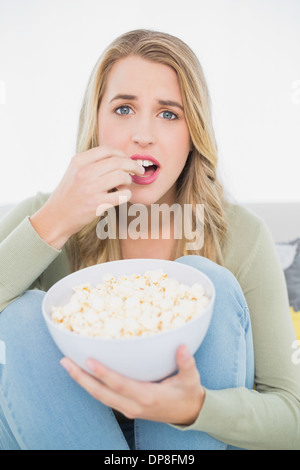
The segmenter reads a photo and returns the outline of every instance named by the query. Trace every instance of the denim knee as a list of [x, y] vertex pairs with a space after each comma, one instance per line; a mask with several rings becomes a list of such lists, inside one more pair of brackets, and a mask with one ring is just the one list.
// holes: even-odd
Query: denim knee
[[186, 255], [175, 260], [178, 262], [189, 265], [200, 270], [210, 278], [215, 287], [217, 296], [223, 295], [230, 298], [232, 304], [236, 304], [235, 312], [237, 312], [240, 316], [240, 321], [245, 330], [249, 329], [250, 317], [248, 306], [239, 282], [231, 271], [224, 267], [208, 259], [198, 255]]
[[42, 316], [41, 311], [42, 302], [45, 294], [45, 292], [38, 290], [29, 290], [8, 305], [0, 314], [0, 340], [6, 341], [17, 336], [17, 332], [25, 331], [25, 327], [29, 326], [33, 327], [34, 324], [33, 319]]
[[217, 283], [220, 281], [229, 285], [232, 285], [232, 287], [237, 289], [238, 292], [242, 291], [237, 280], [233, 273], [225, 267], [218, 264], [204, 257], [197, 255], [186, 255], [175, 260], [178, 262], [189, 265], [198, 269], [211, 278], [212, 281]]
[[245, 341], [246, 365], [246, 386], [253, 389], [254, 375], [254, 353], [250, 313], [247, 303], [240, 285], [233, 273], [226, 268], [219, 265], [203, 257], [194, 255], [180, 257], [177, 261], [189, 265], [198, 269], [208, 276], [214, 284], [216, 291], [216, 296], [215, 311], [213, 317], [211, 326], [208, 333], [212, 333], [213, 330], [218, 331], [221, 325], [223, 330], [219, 332], [219, 339], [223, 331], [226, 331], [229, 339], [234, 331], [236, 336], [232, 336], [232, 341], [236, 340], [239, 334], [243, 344]]

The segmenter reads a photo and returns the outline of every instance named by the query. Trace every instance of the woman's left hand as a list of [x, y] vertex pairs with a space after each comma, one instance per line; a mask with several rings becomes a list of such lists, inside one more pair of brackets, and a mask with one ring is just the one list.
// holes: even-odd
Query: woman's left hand
[[128, 378], [109, 369], [92, 358], [87, 361], [87, 366], [91, 371], [93, 376], [84, 371], [68, 358], [62, 358], [61, 364], [75, 381], [96, 399], [111, 408], [117, 410], [130, 419], [143, 419], [181, 425], [188, 425], [193, 424], [202, 408], [205, 397], [205, 391], [201, 384], [200, 377], [194, 358], [189, 352], [186, 346], [181, 346], [177, 352], [176, 359], [178, 370], [176, 374], [160, 382], [142, 382]]

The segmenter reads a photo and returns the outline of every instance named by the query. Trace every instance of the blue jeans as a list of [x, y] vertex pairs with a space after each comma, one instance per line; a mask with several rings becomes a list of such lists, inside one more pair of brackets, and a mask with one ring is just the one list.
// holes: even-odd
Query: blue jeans
[[[6, 361], [0, 367], [0, 449], [5, 450], [17, 449], [40, 450], [129, 450], [129, 437], [131, 430], [126, 427], [120, 427], [112, 410], [93, 398], [73, 380], [59, 364], [62, 355], [55, 345], [47, 330], [41, 314], [41, 303], [45, 293], [37, 290], [30, 290], [10, 304], [0, 315], [0, 339], [6, 344]], [[237, 387], [253, 388], [254, 378], [254, 365], [252, 335], [249, 313], [245, 298], [235, 277], [226, 269], [200, 256], [185, 256], [175, 261], [193, 266], [204, 272], [214, 282], [216, 289], [216, 298], [215, 309], [209, 330], [201, 346], [195, 354], [196, 363], [201, 375], [202, 384], [208, 389], [223, 389]], [[167, 424], [137, 419], [133, 423], [136, 449], [155, 450], [225, 450], [231, 447], [203, 432], [197, 431], [182, 431]]]

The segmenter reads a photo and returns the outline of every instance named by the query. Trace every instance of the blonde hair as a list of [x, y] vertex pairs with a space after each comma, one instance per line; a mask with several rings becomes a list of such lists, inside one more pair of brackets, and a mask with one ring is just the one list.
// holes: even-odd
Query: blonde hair
[[[114, 63], [122, 58], [132, 55], [138, 56], [150, 61], [161, 63], [172, 67], [177, 74], [183, 102], [185, 117], [189, 130], [193, 148], [189, 155], [185, 166], [177, 182], [177, 204], [191, 204], [193, 208], [193, 218], [191, 230], [195, 230], [197, 214], [196, 210], [197, 204], [204, 204], [205, 209], [204, 226], [204, 244], [201, 250], [190, 252], [186, 249], [186, 241], [184, 237], [177, 244], [176, 258], [180, 256], [191, 254], [201, 255], [223, 265], [222, 248], [227, 230], [227, 226], [224, 211], [223, 189], [217, 177], [217, 146], [212, 125], [210, 97], [202, 68], [196, 56], [186, 44], [178, 38], [168, 34], [149, 30], [136, 30], [124, 34], [119, 37], [108, 47], [95, 65], [89, 80], [80, 114], [77, 142], [77, 153], [81, 153], [101, 144], [98, 140], [97, 129], [97, 119], [98, 111], [105, 89], [109, 73]], [[87, 266], [121, 258], [119, 239], [98, 239], [96, 232], [96, 226], [101, 218], [98, 218], [71, 237], [69, 246], [71, 250], [70, 256], [73, 270], [77, 270]]]

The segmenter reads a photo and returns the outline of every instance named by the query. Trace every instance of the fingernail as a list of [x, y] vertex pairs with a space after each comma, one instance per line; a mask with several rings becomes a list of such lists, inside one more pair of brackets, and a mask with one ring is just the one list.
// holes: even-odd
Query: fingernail
[[66, 361], [68, 360], [63, 359], [60, 361], [60, 365], [68, 372], [70, 372], [71, 367], [70, 366], [68, 362]]
[[89, 369], [94, 372], [95, 372], [96, 368], [96, 367], [93, 361], [89, 359], [86, 361], [86, 365], [88, 368]]
[[182, 349], [181, 356], [182, 354], [182, 359], [185, 360], [186, 360], [190, 357], [190, 353], [187, 347], [185, 345]]

